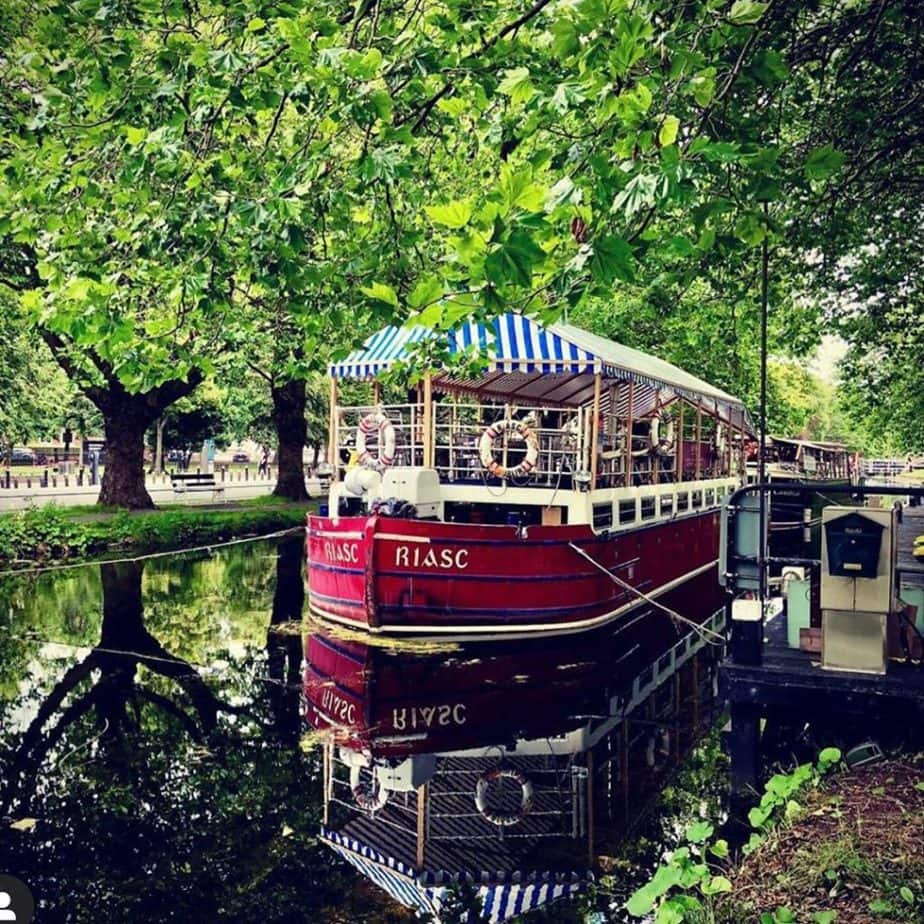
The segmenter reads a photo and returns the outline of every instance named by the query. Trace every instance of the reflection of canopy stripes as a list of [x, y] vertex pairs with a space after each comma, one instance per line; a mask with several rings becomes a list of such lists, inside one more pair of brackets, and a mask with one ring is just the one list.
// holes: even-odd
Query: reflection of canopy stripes
[[478, 895], [482, 903], [482, 919], [497, 924], [517, 915], [525, 913], [557, 899], [572, 896], [586, 889], [593, 880], [592, 874], [537, 872], [490, 873], [479, 871], [463, 874], [426, 870], [418, 874], [413, 868], [374, 849], [360, 840], [322, 827], [320, 838], [364, 875], [402, 904], [437, 916], [453, 884], [462, 881], [478, 884]]

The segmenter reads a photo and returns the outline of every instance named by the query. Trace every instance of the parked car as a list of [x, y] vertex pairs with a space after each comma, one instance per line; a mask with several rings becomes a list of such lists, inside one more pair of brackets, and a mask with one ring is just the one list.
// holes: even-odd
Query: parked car
[[36, 455], [33, 450], [25, 447], [15, 447], [11, 450], [10, 457], [10, 464], [15, 465], [36, 465]]
[[244, 463], [246, 464], [250, 462], [250, 458], [247, 452], [235, 452], [232, 457], [232, 463]]

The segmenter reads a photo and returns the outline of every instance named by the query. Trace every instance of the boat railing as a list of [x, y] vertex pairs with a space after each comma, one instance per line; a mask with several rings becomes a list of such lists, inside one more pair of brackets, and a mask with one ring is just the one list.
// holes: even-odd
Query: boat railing
[[[506, 418], [523, 422], [536, 437], [538, 445], [537, 461], [528, 473], [508, 479], [517, 486], [567, 488], [578, 475], [593, 476], [593, 487], [601, 488], [663, 483], [727, 476], [726, 459], [706, 441], [697, 442], [685, 439], [680, 453], [675, 445], [665, 450], [652, 447], [648, 433], [648, 421], [635, 421], [631, 442], [631, 461], [627, 457], [624, 427], [599, 426], [595, 434], [590, 408], [547, 408], [518, 405], [505, 406], [454, 402], [435, 402], [432, 426], [433, 463], [445, 483], [480, 483], [492, 480], [482, 460], [482, 439], [488, 427]], [[368, 415], [383, 411], [394, 428], [395, 448], [392, 464], [400, 466], [422, 466], [426, 457], [427, 423], [421, 404], [405, 404], [341, 406], [337, 409], [338, 442], [342, 463], [349, 465], [358, 461], [355, 452], [360, 422]], [[527, 456], [525, 437], [515, 430], [504, 430], [491, 442], [492, 457], [507, 470], [513, 468]], [[378, 455], [378, 431], [373, 428], [366, 436], [366, 448]], [[681, 478], [677, 477], [678, 460], [682, 460]]]

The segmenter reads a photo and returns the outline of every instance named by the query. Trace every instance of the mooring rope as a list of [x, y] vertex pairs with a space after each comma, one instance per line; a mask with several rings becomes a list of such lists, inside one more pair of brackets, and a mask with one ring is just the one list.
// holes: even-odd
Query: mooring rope
[[208, 551], [251, 542], [263, 541], [295, 534], [304, 530], [304, 526], [297, 526], [267, 534], [205, 544], [199, 546], [149, 553], [137, 556], [106, 559], [95, 559], [73, 563], [0, 571], [0, 577], [16, 575], [24, 575], [69, 570], [85, 567], [112, 564], [137, 562], [169, 556], [189, 554], [204, 551]]
[[[651, 605], [663, 611], [673, 619], [688, 626], [701, 637], [706, 644], [718, 645], [725, 645], [725, 638], [721, 634], [686, 617], [666, 606], [647, 594], [629, 584], [618, 577], [573, 542], [568, 542], [570, 547], [619, 586], [634, 594]], [[711, 640], [708, 636], [713, 636], [715, 640]]]

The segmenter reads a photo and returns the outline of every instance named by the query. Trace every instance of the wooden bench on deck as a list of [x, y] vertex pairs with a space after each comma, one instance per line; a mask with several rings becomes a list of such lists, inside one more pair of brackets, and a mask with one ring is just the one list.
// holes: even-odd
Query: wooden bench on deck
[[225, 486], [216, 482], [214, 473], [196, 473], [192, 474], [180, 473], [170, 473], [171, 485], [175, 494], [181, 494], [197, 492], [210, 492], [213, 497], [217, 494], [221, 494], [224, 500]]

